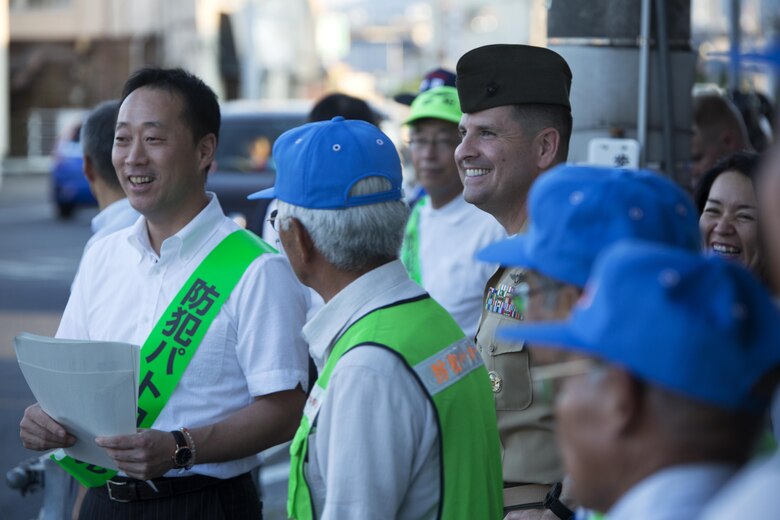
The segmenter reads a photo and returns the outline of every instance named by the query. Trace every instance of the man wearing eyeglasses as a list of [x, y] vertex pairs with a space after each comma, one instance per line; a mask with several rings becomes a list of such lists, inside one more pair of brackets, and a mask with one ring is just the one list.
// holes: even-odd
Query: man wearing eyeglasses
[[[561, 387], [554, 404], [561, 448], [574, 493], [584, 506], [607, 514], [607, 518], [641, 520], [657, 519], [676, 520], [699, 518], [705, 505], [752, 454], [764, 421], [780, 360], [780, 316], [764, 286], [742, 267], [715, 257], [646, 241], [630, 240], [610, 246], [598, 259], [583, 295], [567, 320], [509, 327], [498, 332], [505, 340], [531, 342], [535, 351], [550, 348], [563, 361], [557, 367]], [[755, 517], [753, 502], [727, 518]]]
[[[560, 165], [539, 177], [530, 189], [528, 207], [530, 225], [525, 233], [491, 245], [478, 253], [478, 259], [511, 268], [520, 268], [513, 294], [516, 310], [522, 314], [527, 322], [565, 319], [580, 296], [597, 254], [608, 245], [627, 238], [642, 238], [672, 245], [692, 251], [699, 251], [700, 237], [695, 210], [686, 193], [672, 182], [652, 172], [586, 166]], [[537, 351], [517, 342], [509, 342], [509, 348], [523, 349], [532, 359], [530, 391], [539, 406], [551, 407], [554, 393], [534, 376], [536, 369], [558, 360], [547, 351]], [[561, 509], [560, 519], [572, 515]], [[560, 495], [561, 490], [554, 488], [551, 493]], [[552, 426], [553, 417], [544, 418]]]
[[405, 122], [410, 131], [409, 147], [417, 181], [424, 188], [426, 195], [415, 203], [406, 228], [400, 257], [412, 279], [420, 285], [451, 314], [469, 338], [474, 337], [481, 313], [484, 284], [495, 271], [495, 266], [474, 261], [474, 253], [488, 244], [507, 236], [502, 227], [493, 217], [465, 201], [462, 194], [463, 188], [454, 159], [454, 150], [459, 142], [458, 125], [461, 115], [456, 88], [449, 86], [440, 86], [421, 93], [412, 102], [410, 115]]
[[319, 371], [292, 446], [288, 517], [296, 519], [351, 520], [375, 518], [499, 519], [501, 514], [501, 466], [495, 415], [487, 374], [480, 356], [449, 314], [410, 278], [397, 256], [409, 210], [402, 200], [400, 158], [393, 144], [378, 128], [365, 122], [337, 117], [330, 121], [311, 123], [288, 131], [275, 142], [273, 153], [277, 167], [275, 187], [250, 196], [278, 198], [276, 222], [281, 240], [297, 278], [322, 296], [325, 305], [302, 328]]

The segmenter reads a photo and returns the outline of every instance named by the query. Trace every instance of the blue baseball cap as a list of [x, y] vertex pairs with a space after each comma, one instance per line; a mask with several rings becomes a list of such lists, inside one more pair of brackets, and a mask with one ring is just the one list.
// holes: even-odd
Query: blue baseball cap
[[644, 241], [628, 240], [611, 246], [598, 260], [584, 293], [566, 322], [543, 322], [499, 329], [498, 336], [502, 340], [531, 342], [536, 346], [577, 351], [622, 367], [641, 379], [696, 400], [729, 409], [753, 409], [760, 401], [751, 396], [751, 391], [763, 376], [780, 364], [780, 314], [764, 287], [742, 266], [714, 256], [705, 256], [665, 245]]
[[[274, 187], [248, 195], [249, 200], [275, 198], [297, 206], [313, 209], [340, 209], [393, 200], [400, 200], [402, 196], [402, 172], [399, 154], [390, 138], [372, 124], [359, 120], [346, 120], [340, 115], [329, 121], [313, 122], [289, 130], [280, 136], [274, 144], [272, 153], [276, 166], [276, 179]], [[386, 191], [365, 195], [349, 196], [350, 189], [360, 180], [374, 176], [386, 178], [392, 187]]]
[[585, 285], [596, 257], [602, 249], [622, 239], [633, 238], [655, 241], [694, 251], [702, 249], [697, 213], [688, 195], [670, 180], [650, 171], [564, 164], [552, 169], [539, 177], [530, 190], [528, 203], [529, 225], [527, 233], [491, 244], [477, 253], [478, 260], [504, 265], [529, 268], [551, 278], [580, 287]]

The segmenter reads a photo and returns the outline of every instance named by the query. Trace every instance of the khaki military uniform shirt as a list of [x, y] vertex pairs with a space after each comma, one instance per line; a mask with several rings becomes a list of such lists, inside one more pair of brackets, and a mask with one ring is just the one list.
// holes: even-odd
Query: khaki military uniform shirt
[[523, 269], [500, 269], [488, 280], [480, 323], [476, 337], [476, 343], [490, 376], [495, 399], [499, 432], [502, 446], [503, 477], [504, 483], [551, 484], [563, 480], [563, 471], [554, 436], [553, 404], [550, 398], [539, 391], [535, 394], [530, 372], [532, 361], [523, 344], [500, 341], [495, 338], [496, 329], [500, 326], [520, 323], [522, 317], [512, 302], [511, 296], [518, 285], [523, 282]]

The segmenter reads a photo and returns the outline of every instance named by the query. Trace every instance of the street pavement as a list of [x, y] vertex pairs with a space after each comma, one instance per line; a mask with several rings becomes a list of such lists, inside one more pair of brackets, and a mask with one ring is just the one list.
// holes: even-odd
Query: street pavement
[[[0, 471], [2, 475], [22, 461], [34, 457], [36, 453], [23, 448], [19, 440], [18, 425], [25, 408], [35, 402], [16, 363], [13, 347], [13, 337], [22, 331], [45, 335], [54, 335], [68, 297], [70, 284], [75, 274], [82, 249], [90, 234], [89, 223], [97, 210], [93, 208], [78, 211], [70, 221], [56, 220], [54, 207], [49, 201], [48, 177], [39, 175], [17, 175], [4, 177], [0, 186], [0, 426]], [[17, 491], [10, 489], [3, 480], [0, 484], [0, 517], [10, 520], [25, 520], [36, 517], [42, 502], [42, 491], [37, 491], [24, 497]]]
[[[54, 206], [50, 202], [50, 187], [46, 175], [15, 175], [3, 177], [0, 188], [0, 477], [19, 463], [38, 454], [22, 448], [18, 435], [18, 425], [25, 408], [35, 402], [16, 363], [13, 347], [13, 337], [22, 332], [53, 336], [56, 331], [83, 248], [90, 235], [90, 220], [97, 212], [96, 208], [78, 209], [70, 220], [58, 220]], [[266, 520], [284, 519], [287, 490], [288, 457], [284, 446], [266, 451], [266, 462], [260, 476]], [[42, 492], [38, 491], [23, 497], [0, 480], [0, 518], [7, 520], [27, 520], [36, 517], [42, 503]]]

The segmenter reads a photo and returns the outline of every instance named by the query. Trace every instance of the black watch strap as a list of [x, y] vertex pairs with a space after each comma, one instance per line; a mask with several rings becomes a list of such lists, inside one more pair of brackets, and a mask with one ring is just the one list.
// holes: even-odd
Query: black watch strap
[[191, 448], [184, 433], [179, 430], [174, 430], [170, 432], [174, 437], [176, 444], [176, 448], [172, 457], [173, 463], [176, 468], [190, 469], [192, 466], [192, 462], [193, 456]]
[[563, 504], [559, 499], [562, 489], [562, 484], [557, 481], [547, 493], [544, 502], [544, 507], [553, 512], [556, 516], [562, 520], [573, 520], [575, 513]]
[[189, 447], [187, 441], [184, 435], [181, 431], [177, 430], [172, 430], [170, 433], [172, 434], [175, 440], [177, 449], [185, 447]]

